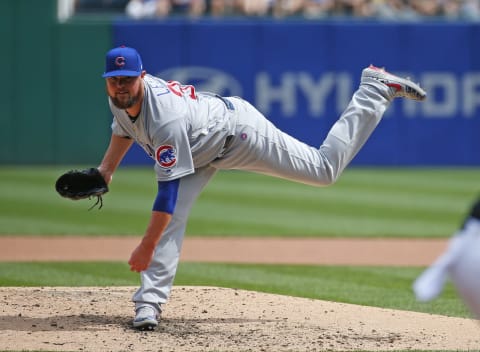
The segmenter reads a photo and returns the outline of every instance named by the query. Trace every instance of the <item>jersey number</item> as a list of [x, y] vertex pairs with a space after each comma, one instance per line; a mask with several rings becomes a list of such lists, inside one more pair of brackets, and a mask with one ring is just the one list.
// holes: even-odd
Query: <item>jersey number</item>
[[195, 87], [191, 85], [181, 85], [179, 82], [175, 81], [169, 81], [167, 82], [168, 84], [167, 85], [170, 91], [176, 95], [181, 97], [184, 95], [186, 95], [193, 99], [196, 99]]

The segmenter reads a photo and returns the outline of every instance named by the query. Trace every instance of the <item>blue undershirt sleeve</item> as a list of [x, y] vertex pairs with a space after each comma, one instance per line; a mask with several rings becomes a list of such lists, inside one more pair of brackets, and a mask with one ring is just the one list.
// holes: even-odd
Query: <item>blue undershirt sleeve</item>
[[158, 181], [158, 191], [157, 196], [153, 205], [153, 209], [151, 210], [173, 214], [177, 200], [178, 189], [180, 184], [180, 178], [174, 180], [168, 181]]

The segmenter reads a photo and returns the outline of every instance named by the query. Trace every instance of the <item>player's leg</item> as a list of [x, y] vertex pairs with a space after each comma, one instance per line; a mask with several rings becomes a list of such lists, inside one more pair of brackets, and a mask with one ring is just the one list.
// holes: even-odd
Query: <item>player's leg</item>
[[[332, 127], [319, 149], [307, 145], [279, 130], [249, 103], [240, 99], [230, 98], [234, 103], [236, 108], [237, 128], [234, 141], [228, 151], [221, 159], [214, 162], [215, 166], [221, 168], [242, 169], [257, 172], [317, 186], [324, 186], [334, 183], [346, 167], [368, 139], [380, 121], [391, 100], [398, 96], [404, 96], [415, 99], [425, 93], [417, 85], [374, 68], [369, 68], [363, 71], [362, 79], [359, 89], [355, 92], [348, 106], [340, 118]], [[410, 94], [405, 92], [411, 90]]]
[[473, 206], [466, 218], [463, 225], [452, 237], [449, 241], [447, 248], [413, 283], [413, 289], [417, 300], [422, 302], [429, 301], [437, 297], [441, 292], [448, 278], [450, 277], [457, 289], [460, 296], [468, 308], [475, 318], [480, 319], [480, 257], [478, 254], [480, 250], [480, 198]]
[[476, 319], [480, 319], [480, 257], [478, 254], [480, 250], [480, 198], [472, 206], [464, 224], [457, 236], [463, 237], [464, 244], [462, 252], [458, 255], [456, 260], [453, 265], [449, 268], [449, 274], [461, 297]]
[[237, 111], [237, 127], [234, 140], [226, 154], [220, 159], [213, 163], [216, 167], [230, 169], [241, 169], [283, 178], [316, 186], [324, 186], [334, 183], [347, 165], [358, 151], [376, 127], [389, 103], [389, 101], [372, 87], [362, 86], [354, 95], [350, 104], [341, 117], [333, 126], [320, 148], [310, 146], [279, 130], [249, 103], [244, 101], [234, 101]]
[[478, 254], [480, 250], [480, 199], [478, 199], [471, 208], [469, 213], [464, 221], [463, 226], [451, 237], [446, 250], [425, 270], [421, 274], [413, 283], [413, 290], [418, 301], [425, 302], [429, 301], [437, 297], [442, 291], [448, 277], [450, 277], [455, 285], [460, 296], [475, 317], [480, 320], [480, 257]]
[[474, 218], [471, 222], [476, 222], [473, 229], [468, 229], [474, 233], [468, 235], [468, 245], [464, 246], [464, 250], [452, 267], [450, 269], [450, 276], [460, 296], [470, 311], [476, 319], [480, 319], [480, 257], [478, 254], [480, 250], [480, 220]]
[[[155, 250], [154, 256], [149, 268], [141, 273], [141, 286], [134, 295], [132, 299], [135, 303], [137, 314], [142, 307], [153, 308], [157, 314], [161, 314], [160, 305], [166, 302], [169, 296], [177, 268], [184, 236], [187, 219], [191, 208], [194, 202], [202, 190], [208, 182], [215, 174], [217, 170], [212, 167], [204, 167], [206, 168], [197, 169], [195, 173], [182, 178], [179, 186], [176, 206], [171, 221], [162, 235], [160, 241]], [[150, 329], [157, 325], [155, 317], [143, 319], [137, 316], [138, 322], [134, 321], [134, 326], [141, 329]]]

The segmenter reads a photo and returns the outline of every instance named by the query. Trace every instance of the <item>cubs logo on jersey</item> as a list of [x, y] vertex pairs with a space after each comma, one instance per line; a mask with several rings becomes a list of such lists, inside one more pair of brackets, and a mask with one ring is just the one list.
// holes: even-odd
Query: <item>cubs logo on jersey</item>
[[158, 147], [155, 154], [156, 160], [159, 165], [163, 168], [168, 169], [172, 168], [176, 163], [177, 162], [176, 149], [171, 145], [163, 145], [159, 147]]

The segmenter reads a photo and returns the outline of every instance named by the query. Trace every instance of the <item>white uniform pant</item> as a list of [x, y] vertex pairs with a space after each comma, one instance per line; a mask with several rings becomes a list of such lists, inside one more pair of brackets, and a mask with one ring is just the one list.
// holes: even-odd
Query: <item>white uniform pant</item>
[[378, 124], [390, 102], [387, 96], [387, 87], [373, 80], [363, 83], [354, 94], [350, 103], [340, 118], [332, 127], [319, 149], [307, 145], [279, 130], [249, 103], [239, 98], [229, 97], [235, 108], [230, 112], [234, 121], [233, 141], [221, 158], [215, 160], [208, 166], [196, 170], [195, 173], [182, 178], [180, 182], [176, 207], [171, 221], [160, 240], [149, 268], [141, 273], [141, 286], [132, 298], [137, 306], [148, 303], [158, 307], [168, 299], [178, 265], [187, 220], [191, 207], [202, 190], [219, 169], [236, 169], [256, 172], [316, 186], [325, 186], [334, 183], [349, 163], [362, 147]]

